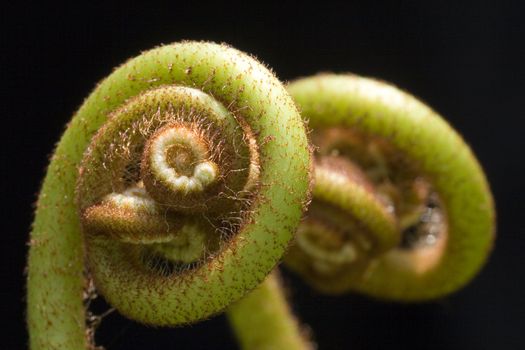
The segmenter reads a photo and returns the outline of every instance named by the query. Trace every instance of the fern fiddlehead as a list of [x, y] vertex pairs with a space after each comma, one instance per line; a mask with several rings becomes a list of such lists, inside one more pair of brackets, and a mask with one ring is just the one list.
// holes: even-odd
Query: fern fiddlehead
[[461, 138], [438, 114], [410, 95], [386, 83], [350, 75], [325, 74], [292, 82], [288, 88], [314, 132], [312, 138], [319, 150], [316, 154], [313, 199], [305, 220], [300, 226], [296, 243], [285, 259], [287, 265], [318, 290], [335, 294], [353, 290], [376, 297], [404, 301], [424, 300], [439, 297], [458, 289], [468, 282], [482, 266], [492, 247], [494, 236], [494, 206], [489, 187], [481, 168], [471, 151]]
[[[84, 294], [88, 278], [93, 278], [96, 287], [112, 305], [128, 317], [148, 324], [175, 325], [193, 322], [218, 312], [259, 284], [281, 258], [294, 232], [306, 204], [309, 186], [310, 152], [302, 121], [293, 102], [277, 79], [264, 67], [251, 58], [229, 47], [207, 43], [184, 42], [151, 50], [121, 66], [99, 85], [74, 116], [55, 151], [40, 193], [31, 237], [28, 264], [28, 322], [32, 349], [86, 349], [91, 343], [90, 334], [85, 325]], [[84, 254], [89, 268], [84, 270]]]

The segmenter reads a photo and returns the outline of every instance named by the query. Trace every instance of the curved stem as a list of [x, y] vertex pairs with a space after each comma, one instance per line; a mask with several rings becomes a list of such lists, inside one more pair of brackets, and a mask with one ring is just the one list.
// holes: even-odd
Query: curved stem
[[280, 280], [278, 270], [274, 270], [264, 282], [242, 299], [231, 306], [227, 311], [228, 318], [240, 344], [243, 349], [258, 350], [283, 349], [296, 350], [307, 350], [312, 349], [312, 345], [306, 337], [305, 332], [301, 330], [298, 320], [294, 317], [286, 300]]

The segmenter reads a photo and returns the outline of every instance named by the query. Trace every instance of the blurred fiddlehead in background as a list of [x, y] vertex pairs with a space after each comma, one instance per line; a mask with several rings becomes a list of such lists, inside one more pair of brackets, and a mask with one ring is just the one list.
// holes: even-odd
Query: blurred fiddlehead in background
[[351, 75], [325, 74], [295, 81], [288, 88], [313, 131], [312, 141], [318, 148], [316, 154], [313, 199], [305, 220], [300, 227], [296, 243], [285, 259], [289, 267], [297, 272], [319, 291], [332, 294], [353, 290], [376, 297], [401, 301], [415, 301], [436, 298], [452, 292], [466, 284], [482, 266], [491, 250], [495, 231], [494, 204], [487, 181], [479, 164], [470, 149], [456, 132], [435, 112], [412, 96], [387, 83]]

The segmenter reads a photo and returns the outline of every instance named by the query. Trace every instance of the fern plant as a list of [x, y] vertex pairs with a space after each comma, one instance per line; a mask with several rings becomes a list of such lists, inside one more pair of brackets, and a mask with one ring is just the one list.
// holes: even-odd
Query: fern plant
[[[98, 85], [72, 119], [54, 152], [38, 200], [28, 256], [28, 323], [31, 349], [94, 349], [94, 330], [86, 326], [89, 301], [94, 289], [122, 314], [146, 325], [175, 326], [196, 322], [227, 309], [229, 317], [243, 348], [311, 348], [286, 304], [274, 267], [284, 257], [286, 264], [322, 292], [341, 293], [351, 289], [380, 297], [402, 300], [419, 300], [438, 297], [464, 285], [482, 265], [492, 244], [494, 212], [489, 188], [477, 161], [462, 140], [438, 115], [411, 96], [383, 83], [347, 75], [327, 75], [299, 80], [285, 88], [270, 71], [254, 59], [228, 46], [199, 42], [184, 42], [153, 49], [125, 63]], [[316, 152], [308, 142], [305, 121], [309, 123]], [[307, 217], [299, 221], [308, 206]]]

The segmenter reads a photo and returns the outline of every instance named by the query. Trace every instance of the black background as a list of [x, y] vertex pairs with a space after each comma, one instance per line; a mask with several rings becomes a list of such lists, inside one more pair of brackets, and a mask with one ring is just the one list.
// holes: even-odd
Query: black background
[[[523, 98], [525, 82], [525, 40], [524, 7], [519, 2], [495, 1], [450, 2], [424, 1], [346, 2], [342, 5], [330, 4], [305, 5], [282, 1], [277, 4], [256, 5], [248, 1], [243, 5], [224, 3], [212, 6], [197, 2], [172, 2], [168, 5], [127, 3], [119, 5], [107, 3], [32, 4], [19, 1], [1, 8], [1, 125], [2, 139], [7, 141], [1, 152], [2, 219], [1, 292], [3, 325], [1, 347], [7, 349], [24, 349], [27, 342], [24, 320], [24, 280], [23, 273], [32, 208], [49, 155], [71, 115], [99, 80], [124, 60], [156, 45], [187, 39], [227, 42], [237, 48], [253, 54], [272, 67], [278, 76], [284, 81], [322, 71], [353, 72], [390, 81], [420, 97], [447, 118], [473, 148], [486, 171], [495, 196], [498, 212], [498, 236], [494, 253], [484, 270], [467, 288], [441, 301], [419, 305], [398, 305], [378, 302], [354, 295], [335, 298], [319, 296], [290, 275], [286, 274], [294, 309], [300, 318], [312, 328], [321, 349], [377, 349], [400, 346], [417, 349], [517, 349], [523, 346], [525, 326], [523, 255], [525, 248], [523, 221], [524, 175]], [[211, 349], [236, 348], [234, 338], [222, 316], [189, 327], [170, 329], [147, 328], [126, 320], [114, 313], [105, 320], [98, 334], [100, 342], [110, 349]]]

